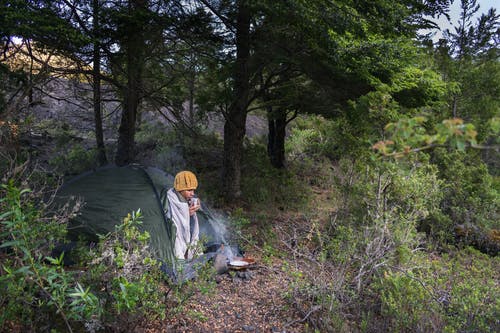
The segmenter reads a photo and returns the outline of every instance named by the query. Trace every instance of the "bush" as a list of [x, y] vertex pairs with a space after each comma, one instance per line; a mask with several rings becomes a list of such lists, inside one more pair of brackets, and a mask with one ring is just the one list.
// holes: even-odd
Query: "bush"
[[[421, 248], [423, 237], [416, 229], [416, 224], [433, 210], [441, 199], [440, 183], [437, 177], [437, 169], [425, 161], [383, 162], [373, 164], [342, 160], [336, 168], [338, 198], [337, 205], [341, 208], [327, 219], [314, 217], [319, 220], [306, 223], [309, 229], [302, 231], [298, 228], [288, 232], [294, 241], [288, 245], [300, 259], [303, 274], [300, 280], [290, 286], [294, 305], [304, 313], [316, 312], [307, 319], [317, 330], [334, 331], [348, 331], [356, 328], [348, 316], [353, 316], [367, 327], [373, 327], [375, 331], [384, 331], [384, 327], [375, 324], [372, 320], [380, 320], [376, 309], [378, 291], [374, 283], [392, 267], [403, 270], [413, 266], [414, 258]], [[387, 325], [404, 331], [404, 327], [413, 326], [423, 315], [416, 308], [413, 314], [412, 306], [427, 296], [411, 279], [395, 277], [392, 281], [387, 280], [384, 287], [390, 284], [396, 291], [414, 293], [416, 300], [409, 300], [407, 304], [400, 303], [402, 314], [398, 319], [402, 321], [400, 329], [390, 321]], [[397, 308], [389, 306], [397, 296], [386, 294], [387, 305], [384, 309], [386, 317], [390, 317]]]
[[306, 201], [309, 190], [304, 183], [291, 172], [285, 169], [277, 169], [272, 166], [267, 155], [265, 147], [262, 143], [256, 142], [252, 142], [247, 145], [244, 154], [244, 160], [242, 165], [246, 165], [242, 171], [241, 187], [244, 197], [248, 204], [254, 206], [258, 211], [260, 207], [266, 207], [267, 212], [275, 209], [284, 210], [297, 210], [302, 208]]
[[104, 327], [111, 327], [126, 331], [130, 330], [145, 319], [164, 318], [165, 314], [165, 299], [162, 290], [162, 280], [163, 274], [160, 270], [160, 263], [154, 259], [148, 245], [149, 237], [148, 232], [140, 232], [138, 228], [141, 223], [142, 215], [140, 210], [125, 217], [122, 224], [116, 226], [115, 231], [102, 237], [97, 249], [92, 251], [93, 259], [89, 264], [90, 269], [86, 275], [82, 277], [96, 294], [99, 298], [104, 310], [103, 316], [100, 318]]
[[443, 149], [438, 149], [433, 154], [432, 160], [439, 167], [439, 175], [443, 182], [444, 195], [438, 210], [434, 211], [429, 218], [423, 225], [435, 239], [441, 242], [454, 242], [454, 228], [458, 225], [466, 226], [479, 229], [485, 235], [489, 229], [498, 228], [500, 201], [498, 184], [491, 175], [477, 152], [464, 152], [454, 151], [450, 152]]
[[0, 271], [0, 302], [2, 309], [0, 316], [0, 326], [11, 331], [40, 331], [59, 330], [63, 331], [82, 330], [92, 332], [105, 328], [119, 329], [129, 331], [148, 318], [161, 318], [165, 317], [164, 277], [159, 268], [159, 264], [152, 256], [147, 245], [149, 235], [138, 230], [141, 217], [140, 211], [127, 216], [114, 232], [104, 236], [99, 246], [84, 257], [93, 260], [83, 263], [82, 270], [67, 270], [63, 265], [64, 254], [57, 258], [51, 257], [52, 249], [65, 240], [67, 219], [77, 211], [48, 213], [44, 204], [34, 204], [42, 201], [43, 192], [34, 192], [26, 188], [20, 189], [12, 180], [0, 186], [0, 256], [2, 260]]
[[58, 155], [48, 163], [57, 171], [63, 174], [69, 175], [73, 174], [79, 174], [85, 171], [91, 170], [93, 168], [97, 167], [97, 155], [96, 148], [90, 149], [85, 149], [81, 144], [77, 144], [66, 148], [66, 151]]
[[487, 167], [481, 160], [477, 153], [472, 152], [466, 153], [457, 151], [449, 152], [442, 150], [437, 150], [432, 158], [440, 168], [440, 175], [446, 182], [446, 195], [441, 205], [443, 211], [449, 215], [457, 224], [466, 223], [470, 223], [482, 227], [491, 227], [495, 225], [499, 218], [498, 213], [500, 204], [498, 190], [495, 186], [493, 178], [489, 173]]
[[286, 141], [286, 149], [287, 157], [292, 161], [298, 160], [332, 158], [337, 155], [332, 155], [332, 153], [336, 153], [340, 147], [336, 136], [335, 135], [338, 129], [336, 123], [326, 119], [321, 116], [301, 116], [296, 119], [290, 129], [290, 134]]
[[492, 332], [497, 330], [500, 323], [498, 316], [500, 309], [500, 289], [495, 280], [500, 263], [497, 257], [493, 259], [471, 248], [446, 254], [441, 257], [421, 255], [415, 258], [416, 267], [405, 270], [387, 270], [374, 286], [374, 291], [380, 294], [381, 311], [385, 318], [390, 331], [404, 332], [408, 331], [473, 332]]
[[376, 292], [380, 294], [381, 308], [381, 314], [383, 315], [386, 327], [389, 327], [391, 332], [404, 332], [408, 331], [421, 332], [431, 332], [442, 331], [443, 327], [442, 309], [440, 308], [440, 304], [433, 299], [431, 292], [427, 289], [426, 284], [414, 276], [413, 272], [390, 271], [386, 271], [382, 278], [373, 287]]
[[11, 181], [1, 186], [2, 198], [0, 202], [1, 213], [0, 217], [1, 230], [0, 236], [3, 261], [2, 272], [0, 279], [0, 300], [3, 310], [0, 316], [0, 326], [28, 330], [41, 331], [51, 327], [61, 329], [65, 327], [71, 330], [71, 326], [90, 319], [99, 311], [99, 303], [94, 295], [85, 290], [77, 281], [77, 277], [71, 272], [65, 271], [62, 266], [62, 258], [51, 258], [49, 254], [54, 245], [65, 237], [65, 224], [61, 224], [59, 220], [44, 217], [43, 212], [35, 207], [32, 202], [34, 194], [28, 189], [20, 189]]

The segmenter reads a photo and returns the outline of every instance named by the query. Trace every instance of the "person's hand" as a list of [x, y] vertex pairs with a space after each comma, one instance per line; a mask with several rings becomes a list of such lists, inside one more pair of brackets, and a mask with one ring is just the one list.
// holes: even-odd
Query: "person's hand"
[[197, 211], [201, 208], [201, 203], [199, 199], [199, 197], [196, 201], [196, 204], [190, 205], [189, 208], [189, 212], [190, 216], [193, 216], [196, 212]]

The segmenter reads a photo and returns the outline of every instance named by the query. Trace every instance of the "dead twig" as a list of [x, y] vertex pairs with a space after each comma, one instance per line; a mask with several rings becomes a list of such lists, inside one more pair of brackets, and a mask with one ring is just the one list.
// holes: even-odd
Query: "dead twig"
[[320, 310], [321, 308], [321, 306], [317, 305], [311, 308], [302, 319], [299, 319], [291, 321], [287, 323], [283, 326], [285, 328], [297, 323], [302, 323], [306, 321], [312, 313], [313, 313]]

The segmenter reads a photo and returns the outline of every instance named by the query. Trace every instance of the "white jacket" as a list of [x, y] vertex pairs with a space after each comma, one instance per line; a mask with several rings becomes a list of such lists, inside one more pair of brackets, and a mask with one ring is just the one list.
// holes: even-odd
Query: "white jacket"
[[[169, 208], [166, 216], [171, 219], [176, 226], [175, 253], [176, 258], [183, 259], [192, 259], [195, 252], [195, 247], [199, 239], [199, 225], [196, 213], [192, 216], [189, 216], [189, 207], [187, 201], [180, 199], [175, 189], [172, 188], [167, 191], [167, 196], [169, 203]], [[187, 258], [185, 256], [187, 250]]]

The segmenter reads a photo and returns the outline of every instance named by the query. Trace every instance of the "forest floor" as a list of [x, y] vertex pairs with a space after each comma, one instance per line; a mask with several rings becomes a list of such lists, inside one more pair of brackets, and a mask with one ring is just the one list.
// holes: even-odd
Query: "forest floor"
[[303, 318], [290, 307], [290, 302], [284, 298], [290, 282], [278, 263], [273, 265], [259, 265], [243, 273], [232, 271], [217, 277], [217, 283], [214, 290], [206, 294], [199, 292], [189, 299], [181, 312], [167, 319], [164, 323], [160, 322], [154, 323], [148, 328], [147, 332], [304, 332]]

